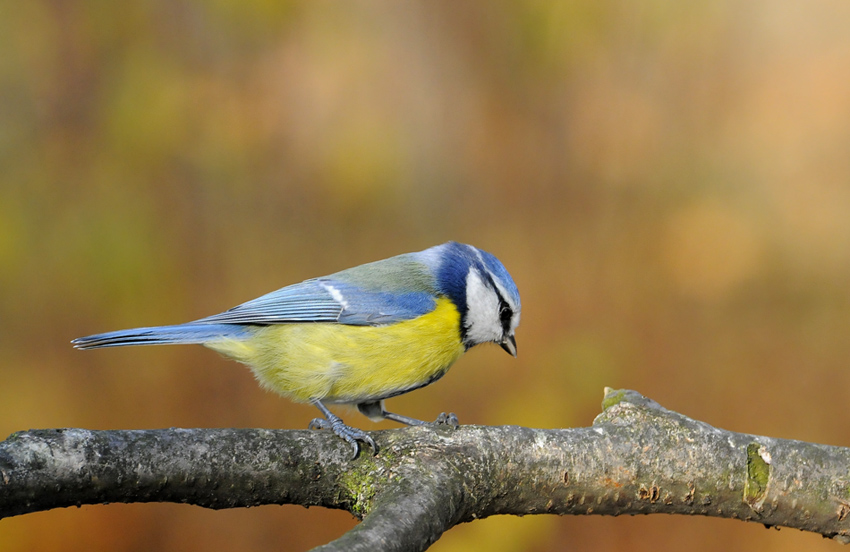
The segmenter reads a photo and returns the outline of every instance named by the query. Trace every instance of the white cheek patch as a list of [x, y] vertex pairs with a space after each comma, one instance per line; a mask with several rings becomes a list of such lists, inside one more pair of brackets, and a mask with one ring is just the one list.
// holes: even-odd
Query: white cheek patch
[[467, 340], [474, 344], [501, 340], [502, 330], [499, 318], [499, 299], [494, 290], [487, 286], [478, 271], [473, 269], [469, 271], [466, 281], [466, 294], [467, 310], [465, 323]]

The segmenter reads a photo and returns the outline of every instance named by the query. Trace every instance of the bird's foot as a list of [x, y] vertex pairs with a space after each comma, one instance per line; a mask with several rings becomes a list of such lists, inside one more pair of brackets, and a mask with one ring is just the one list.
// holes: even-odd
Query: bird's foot
[[[428, 422], [389, 412], [382, 410], [380, 415], [384, 418], [411, 426], [425, 426], [440, 427], [447, 426], [453, 429], [457, 429], [460, 425], [457, 416], [453, 413], [441, 413], [434, 422]], [[367, 413], [367, 411], [358, 404], [362, 412]]]
[[359, 429], [348, 426], [339, 417], [326, 412], [327, 419], [319, 418], [313, 419], [308, 426], [309, 429], [331, 429], [335, 434], [351, 444], [354, 452], [352, 459], [357, 457], [360, 451], [360, 441], [369, 445], [373, 450], [373, 454], [377, 454], [378, 447], [374, 440], [365, 432]]
[[442, 412], [437, 418], [431, 425], [440, 426], [448, 426], [454, 429], [458, 429], [460, 424], [456, 414], [451, 412], [449, 413]]

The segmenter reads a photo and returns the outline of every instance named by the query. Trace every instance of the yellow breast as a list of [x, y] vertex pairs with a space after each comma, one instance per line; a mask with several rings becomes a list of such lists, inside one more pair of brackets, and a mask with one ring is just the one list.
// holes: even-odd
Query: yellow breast
[[316, 399], [341, 403], [354, 403], [383, 398], [422, 386], [440, 377], [465, 350], [460, 338], [460, 314], [452, 302], [445, 298], [437, 300], [434, 311], [415, 319], [385, 326], [355, 326], [321, 323], [283, 324], [259, 327], [253, 337], [243, 341], [227, 340], [205, 344], [210, 348], [250, 366], [258, 380], [263, 386], [297, 401]]

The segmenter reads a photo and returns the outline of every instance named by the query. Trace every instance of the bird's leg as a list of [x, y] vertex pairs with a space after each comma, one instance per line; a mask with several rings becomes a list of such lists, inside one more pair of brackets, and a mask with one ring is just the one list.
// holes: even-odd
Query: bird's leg
[[351, 444], [354, 450], [354, 454], [352, 458], [356, 458], [359, 452], [360, 448], [358, 441], [361, 441], [367, 444], [373, 449], [373, 453], [377, 454], [378, 447], [374, 440], [365, 432], [356, 428], [353, 428], [345, 424], [342, 419], [334, 414], [317, 399], [315, 399], [310, 402], [321, 411], [325, 418], [316, 418], [311, 421], [308, 427], [310, 429], [331, 429], [335, 434]]
[[453, 413], [441, 413], [434, 422], [427, 422], [387, 411], [384, 407], [383, 400], [379, 401], [367, 402], [357, 404], [358, 410], [373, 421], [379, 421], [383, 419], [387, 419], [410, 426], [429, 425], [446, 425], [456, 429], [459, 427], [458, 417]]

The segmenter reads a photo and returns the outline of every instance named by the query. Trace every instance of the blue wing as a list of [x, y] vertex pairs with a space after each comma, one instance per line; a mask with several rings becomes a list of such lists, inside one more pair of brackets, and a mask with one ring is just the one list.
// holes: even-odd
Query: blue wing
[[361, 286], [330, 278], [317, 278], [283, 288], [242, 304], [222, 313], [196, 321], [202, 323], [251, 324], [262, 325], [313, 322], [337, 323], [351, 325], [384, 325], [415, 318], [433, 310], [435, 305], [433, 294], [426, 292], [414, 292], [402, 293], [365, 289]]

